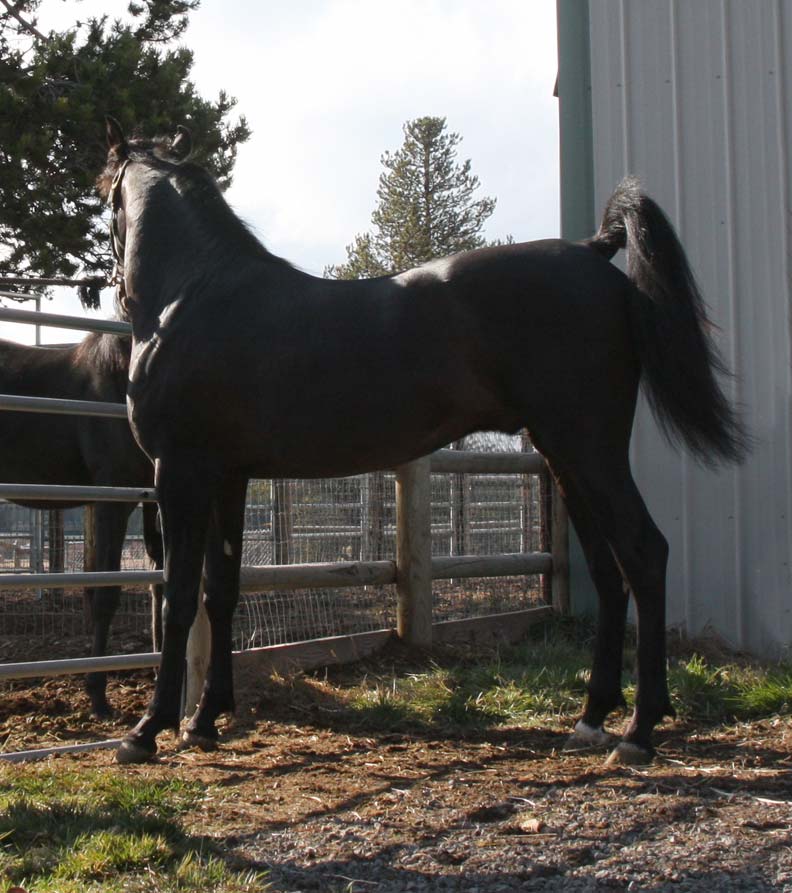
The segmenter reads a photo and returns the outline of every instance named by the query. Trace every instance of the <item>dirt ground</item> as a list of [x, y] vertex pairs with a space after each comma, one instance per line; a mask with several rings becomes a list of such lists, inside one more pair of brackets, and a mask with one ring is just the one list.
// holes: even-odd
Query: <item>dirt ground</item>
[[[568, 720], [543, 730], [500, 728], [462, 738], [441, 735], [381, 734], [350, 727], [332, 696], [332, 686], [321, 679], [271, 680], [244, 701], [237, 722], [226, 729], [220, 749], [213, 753], [176, 750], [173, 736], [163, 734], [159, 761], [148, 766], [118, 768], [118, 772], [168, 778], [176, 773], [208, 783], [207, 797], [190, 822], [191, 833], [210, 838], [242, 868], [266, 870], [275, 891], [379, 891], [487, 891], [792, 891], [792, 717], [775, 718], [723, 728], [687, 728], [676, 722], [658, 730], [659, 759], [649, 768], [605, 768], [602, 753], [568, 754], [562, 752]], [[0, 698], [0, 738], [5, 752], [56, 741], [69, 742], [119, 736], [138, 718], [150, 694], [151, 676], [142, 673], [113, 678], [111, 690], [119, 719], [99, 726], [89, 718], [78, 679], [59, 679], [28, 687], [7, 684]], [[113, 751], [56, 758], [70, 765], [112, 766]]]

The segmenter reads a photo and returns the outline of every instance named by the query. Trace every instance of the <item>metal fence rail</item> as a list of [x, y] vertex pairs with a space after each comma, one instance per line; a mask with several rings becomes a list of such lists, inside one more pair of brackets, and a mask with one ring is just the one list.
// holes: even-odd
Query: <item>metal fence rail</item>
[[76, 502], [156, 502], [156, 494], [153, 488], [108, 487], [100, 486], [44, 485], [14, 484], [0, 483], [0, 498], [11, 500], [28, 500]]
[[125, 404], [109, 403], [94, 401], [33, 397], [0, 394], [0, 410], [7, 410], [54, 414], [79, 415], [127, 419], [127, 412]]
[[[39, 311], [31, 311], [14, 308], [0, 307], [0, 321], [24, 323], [93, 332], [125, 335], [132, 333], [130, 324], [120, 321], [96, 319], [89, 319], [67, 315], [55, 314]], [[4, 297], [19, 300], [20, 294], [0, 290], [0, 298]], [[31, 294], [30, 298], [36, 297]]]

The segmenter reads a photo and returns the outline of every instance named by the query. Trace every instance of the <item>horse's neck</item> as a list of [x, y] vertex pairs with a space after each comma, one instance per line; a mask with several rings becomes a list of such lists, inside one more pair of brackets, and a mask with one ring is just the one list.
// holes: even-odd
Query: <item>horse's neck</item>
[[179, 296], [188, 293], [194, 295], [206, 289], [238, 278], [240, 270], [264, 271], [268, 263], [277, 262], [234, 218], [214, 219], [211, 214], [201, 216], [200, 209], [192, 214], [178, 213], [166, 214], [152, 206], [146, 210], [133, 225], [128, 246], [130, 250], [127, 261], [128, 285], [133, 295], [137, 293], [155, 302], [160, 310]]
[[131, 221], [128, 229], [125, 259], [125, 279], [127, 294], [133, 301], [156, 313], [173, 300], [174, 296], [188, 287], [195, 278], [201, 265], [199, 261], [206, 248], [196, 243], [195, 233], [182, 224], [178, 216], [173, 215], [173, 219], [145, 208], [142, 214]]

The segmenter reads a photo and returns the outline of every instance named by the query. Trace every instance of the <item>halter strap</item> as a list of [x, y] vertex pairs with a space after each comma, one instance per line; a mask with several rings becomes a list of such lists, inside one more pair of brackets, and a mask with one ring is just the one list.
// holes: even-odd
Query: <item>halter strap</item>
[[124, 243], [120, 236], [118, 228], [117, 213], [120, 206], [120, 185], [127, 167], [130, 163], [130, 159], [126, 159], [119, 168], [115, 174], [112, 182], [109, 194], [109, 203], [111, 207], [110, 235], [111, 239], [111, 247], [115, 261], [117, 266], [123, 266], [123, 261]]
[[127, 167], [131, 160], [126, 158], [115, 174], [111, 186], [108, 200], [111, 207], [110, 232], [110, 240], [111, 248], [115, 262], [112, 275], [109, 280], [109, 285], [116, 287], [119, 302], [126, 312], [127, 310], [127, 298], [124, 277], [124, 259], [125, 243], [122, 239], [119, 230], [117, 214], [120, 207], [120, 200], [121, 196], [120, 185]]

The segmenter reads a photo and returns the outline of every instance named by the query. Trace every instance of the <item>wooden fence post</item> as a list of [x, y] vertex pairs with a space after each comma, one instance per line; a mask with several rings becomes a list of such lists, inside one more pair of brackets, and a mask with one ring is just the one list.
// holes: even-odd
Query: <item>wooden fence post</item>
[[[63, 573], [65, 568], [65, 547], [64, 514], [63, 509], [49, 509], [48, 514], [48, 534], [49, 554], [48, 569], [50, 573]], [[63, 589], [53, 589], [52, 594], [56, 597], [63, 597]]]
[[361, 544], [360, 559], [375, 561], [384, 559], [385, 550], [385, 474], [381, 471], [367, 473], [361, 480]]
[[[543, 471], [537, 476], [538, 492], [539, 536], [539, 551], [546, 553], [552, 553], [553, 530], [553, 496], [556, 486], [550, 472], [546, 466]], [[544, 602], [549, 605], [553, 605], [553, 574], [542, 575], [540, 586], [541, 595]]]
[[413, 462], [399, 466], [396, 470], [397, 546], [397, 630], [399, 637], [409, 645], [426, 648], [432, 645], [432, 598], [431, 491], [430, 458], [424, 457]]
[[568, 511], [557, 485], [553, 483], [552, 488], [551, 550], [553, 561], [552, 584], [552, 604], [555, 611], [564, 616], [569, 615], [570, 611], [569, 547]]
[[[452, 530], [452, 554], [458, 556], [470, 554], [470, 538], [469, 534], [470, 524], [470, 481], [463, 472], [450, 475], [450, 491]], [[454, 442], [452, 448], [459, 451], [465, 451], [465, 437]]]
[[[90, 503], [84, 506], [83, 521], [84, 540], [83, 567], [84, 572], [96, 572], [96, 541], [95, 504]], [[87, 596], [84, 600], [84, 619], [86, 631], [91, 629], [91, 615], [89, 602]]]
[[272, 489], [273, 564], [281, 565], [292, 563], [293, 547], [292, 483], [287, 480], [272, 480]]

